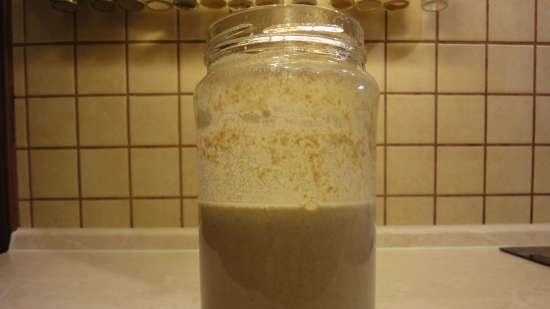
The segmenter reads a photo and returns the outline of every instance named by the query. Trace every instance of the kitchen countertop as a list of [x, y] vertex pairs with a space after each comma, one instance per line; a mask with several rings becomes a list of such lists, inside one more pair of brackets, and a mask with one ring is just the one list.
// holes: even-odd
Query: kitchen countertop
[[[198, 251], [194, 249], [134, 249], [130, 250], [100, 249], [41, 249], [13, 249], [0, 257], [0, 308], [12, 309], [55, 308], [103, 309], [126, 308], [166, 309], [175, 308], [200, 309], [198, 261]], [[496, 246], [412, 247], [385, 247], [377, 249], [377, 309], [402, 308], [442, 309], [449, 308], [487, 309], [508, 308], [548, 309], [550, 302], [550, 267], [537, 264], [500, 252]]]

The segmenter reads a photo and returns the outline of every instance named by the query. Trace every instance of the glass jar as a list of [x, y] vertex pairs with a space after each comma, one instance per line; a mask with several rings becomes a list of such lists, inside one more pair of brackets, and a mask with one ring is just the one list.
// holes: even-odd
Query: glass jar
[[375, 243], [375, 136], [379, 90], [373, 78], [364, 71], [363, 31], [355, 20], [335, 10], [303, 5], [276, 5], [249, 9], [226, 17], [211, 26], [206, 58], [209, 73], [198, 85], [195, 94], [195, 107], [197, 120], [200, 181], [200, 252], [202, 309], [311, 309], [316, 308], [339, 309], [374, 309]]

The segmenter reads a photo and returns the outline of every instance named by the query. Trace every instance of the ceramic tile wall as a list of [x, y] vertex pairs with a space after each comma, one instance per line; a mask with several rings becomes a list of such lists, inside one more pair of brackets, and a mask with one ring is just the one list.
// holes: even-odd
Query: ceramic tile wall
[[[226, 12], [201, 8], [198, 12], [99, 13], [90, 9], [85, 1], [75, 16], [52, 11], [46, 1], [13, 0], [15, 110], [21, 222], [24, 227], [134, 227], [193, 226], [197, 224], [197, 181], [195, 137], [192, 97], [194, 87], [205, 73], [202, 58], [206, 25]], [[409, 9], [396, 12], [350, 13], [360, 20], [366, 30], [367, 68], [377, 79], [381, 88], [378, 146], [377, 223], [382, 224], [462, 224], [550, 222], [550, 7], [550, 0], [449, 0], [450, 7], [437, 15], [420, 11], [418, 0], [413, 0]]]

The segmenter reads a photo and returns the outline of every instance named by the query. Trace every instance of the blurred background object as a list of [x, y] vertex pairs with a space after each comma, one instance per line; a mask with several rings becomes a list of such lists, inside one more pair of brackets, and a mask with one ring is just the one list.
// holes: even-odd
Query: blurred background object
[[51, 4], [55, 9], [66, 12], [74, 12], [77, 10], [78, 6], [78, 1], [76, 0], [50, 0]]
[[115, 9], [116, 5], [116, 1], [114, 0], [90, 0], [90, 5], [95, 9], [96, 9], [100, 11], [111, 11]]
[[175, 0], [173, 4], [176, 8], [188, 10], [195, 8], [198, 5], [197, 0]]
[[172, 8], [173, 1], [169, 0], [151, 0], [146, 2], [146, 6], [150, 9], [156, 11], [163, 11], [168, 10]]
[[203, 0], [199, 2], [201, 5], [206, 7], [209, 8], [217, 9], [222, 8], [226, 6], [226, 1], [224, 0]]
[[378, 9], [382, 7], [382, 4], [380, 0], [360, 0], [356, 2], [356, 7], [358, 11], [372, 11]]
[[392, 11], [406, 8], [410, 5], [408, 4], [410, 4], [408, 0], [384, 0], [383, 3], [383, 5], [384, 9]]
[[119, 7], [125, 10], [130, 11], [137, 11], [142, 10], [145, 6], [145, 4], [143, 0], [117, 0], [117, 3]]
[[426, 11], [431, 12], [441, 11], [448, 7], [448, 1], [446, 0], [422, 0], [422, 9]]
[[343, 10], [351, 8], [354, 6], [354, 0], [331, 0], [331, 2], [330, 2], [332, 6], [333, 7], [340, 10]]

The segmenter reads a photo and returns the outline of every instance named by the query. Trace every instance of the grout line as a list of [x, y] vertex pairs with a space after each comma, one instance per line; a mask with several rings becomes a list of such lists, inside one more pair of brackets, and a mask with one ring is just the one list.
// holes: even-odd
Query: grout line
[[[532, 107], [532, 134], [531, 165], [531, 169], [530, 190], [531, 194], [530, 205], [530, 211], [529, 222], [532, 224], [534, 220], [534, 194], [535, 171], [536, 149], [535, 145], [536, 143], [536, 118], [537, 96], [533, 94]], [[534, 11], [535, 9], [534, 18], [534, 37], [535, 45], [533, 49], [534, 56], [533, 57], [533, 93], [537, 93], [537, 57], [538, 27], [538, 0], [534, 0]]]
[[484, 92], [485, 90], [484, 99], [484, 135], [483, 158], [483, 185], [482, 208], [482, 224], [486, 224], [487, 192], [487, 152], [488, 112], [488, 51], [489, 29], [489, 0], [485, 0], [486, 2], [486, 21], [485, 28], [486, 32], [485, 43], [485, 51], [484, 84]]
[[[80, 198], [76, 197], [48, 197], [22, 198], [18, 201], [62, 201], [69, 200], [73, 201], [80, 200], [86, 201], [107, 200], [129, 200], [130, 196], [99, 196], [95, 197], [84, 197]], [[526, 192], [528, 193], [490, 193], [486, 194], [480, 193], [442, 193], [435, 195], [437, 198], [444, 197], [454, 197], [458, 198], [475, 197], [530, 197], [532, 193]], [[137, 196], [131, 197], [135, 200], [156, 200], [179, 199], [198, 199], [197, 195], [174, 195], [170, 196]], [[395, 193], [386, 195], [388, 197], [434, 197], [434, 194], [424, 193], [405, 193], [403, 194]], [[533, 196], [550, 196], [550, 193], [534, 193]], [[377, 194], [376, 197], [384, 197], [384, 194]]]
[[[479, 193], [442, 193], [437, 195], [426, 193], [411, 193], [401, 194], [395, 193], [393, 194], [388, 194], [387, 197], [434, 197], [438, 198], [445, 197], [485, 197], [483, 196], [492, 197], [515, 197], [520, 196], [525, 197], [529, 197], [532, 195], [529, 193], [491, 193], [487, 194]], [[550, 196], [550, 193], [538, 193], [534, 196]], [[377, 197], [383, 197], [383, 195], [377, 195]]]
[[[168, 148], [177, 148], [181, 146], [177, 144], [168, 144], [166, 145], [134, 145], [130, 146], [126, 145], [83, 145], [78, 148], [83, 149], [124, 149], [128, 148], [135, 149], [145, 149]], [[66, 149], [64, 150], [76, 149], [76, 146], [38, 146], [26, 147], [17, 147], [16, 150], [59, 150]], [[182, 144], [181, 147], [184, 148], [195, 148], [198, 146], [194, 144]]]
[[78, 54], [76, 42], [77, 40], [77, 13], [73, 13], [73, 38], [74, 42], [73, 47], [73, 63], [74, 85], [75, 101], [74, 99], [75, 109], [75, 119], [76, 143], [77, 165], [77, 178], [78, 198], [79, 196], [78, 204], [78, 208], [79, 224], [80, 228], [83, 228], [83, 216], [82, 193], [82, 167], [80, 145], [80, 132], [79, 113], [78, 70]]
[[383, 159], [383, 201], [383, 225], [388, 225], [388, 204], [387, 200], [388, 192], [388, 161], [387, 159], [388, 155], [387, 153], [388, 149], [387, 145], [388, 127], [387, 89], [387, 76], [388, 72], [387, 68], [388, 50], [388, 13], [384, 11], [384, 70], [383, 88], [384, 94], [383, 93], [384, 122], [384, 136]]
[[[80, 147], [72, 146], [33, 146], [29, 147], [25, 146], [20, 146], [16, 147], [16, 150], [63, 150], [84, 149], [125, 149], [129, 148], [134, 149], [146, 149], [169, 148], [197, 148], [196, 144], [169, 144], [165, 145], [134, 145], [130, 146], [124, 145], [80, 145]], [[457, 147], [484, 147], [482, 146], [491, 147], [530, 147], [532, 146], [549, 147], [550, 143], [486, 143], [488, 144], [480, 143], [377, 143], [376, 147]]]
[[[104, 40], [82, 41], [75, 41], [76, 45], [91, 45], [102, 44], [106, 45], [123, 44], [157, 44], [198, 43], [206, 43], [206, 40], [194, 40], [182, 39], [172, 40], [167, 39], [163, 40]], [[444, 44], [467, 45], [484, 45], [488, 44], [493, 45], [534, 45], [535, 41], [489, 41], [488, 39], [484, 41], [464, 40], [439, 40], [439, 43]], [[429, 39], [419, 40], [411, 40], [395, 39], [391, 40], [381, 39], [372, 39], [374, 40], [366, 39], [364, 43], [379, 43], [402, 44], [436, 43], [438, 41]], [[38, 46], [73, 45], [73, 42], [69, 41], [52, 41], [50, 42], [35, 42], [13, 43], [12, 47], [29, 46]], [[539, 45], [550, 46], [550, 42], [538, 42]]]
[[[23, 45], [23, 56], [24, 78], [24, 91], [25, 95], [24, 99], [25, 105], [25, 115], [26, 119], [25, 123], [26, 129], [26, 141], [27, 147], [31, 147], [30, 140], [30, 114], [29, 108], [30, 106], [28, 97], [27, 99], [28, 91], [28, 68], [27, 53], [27, 49], [26, 45]], [[28, 179], [29, 203], [29, 210], [30, 228], [34, 227], [34, 213], [33, 194], [32, 175], [31, 152], [28, 148], [27, 155], [27, 174]], [[22, 7], [23, 11], [22, 15], [23, 21], [23, 41], [26, 42], [27, 38], [27, 20], [26, 16], [27, 0], [22, 0]]]
[[133, 192], [132, 185], [133, 181], [132, 176], [132, 155], [130, 123], [130, 94], [129, 53], [129, 49], [128, 38], [129, 34], [128, 19], [128, 12], [124, 10], [124, 31], [125, 61], [126, 93], [126, 113], [127, 145], [128, 173], [128, 182], [129, 204], [129, 215], [130, 227], [133, 228], [134, 226]]
[[[164, 93], [79, 93], [78, 97], [115, 97], [138, 96], [170, 96], [187, 95], [192, 96], [194, 92], [166, 92]], [[519, 93], [486, 92], [485, 92], [438, 92], [437, 95], [458, 96], [482, 96], [486, 95], [493, 96], [530, 96], [534, 95], [541, 96], [550, 96], [550, 93], [535, 93], [531, 92]], [[75, 97], [78, 95], [72, 94], [36, 94], [32, 95], [14, 96], [15, 99], [40, 98], [70, 98]], [[417, 92], [395, 91], [381, 91], [380, 94], [397, 95], [435, 95], [437, 92]]]
[[433, 188], [434, 195], [433, 196], [433, 225], [437, 225], [437, 185], [438, 181], [437, 177], [438, 163], [438, 143], [437, 145], [438, 137], [438, 97], [439, 85], [438, 80], [439, 72], [438, 68], [439, 64], [439, 20], [440, 16], [439, 12], [436, 12], [435, 17], [435, 30], [436, 34], [435, 53], [435, 84], [434, 88], [436, 92], [434, 96], [434, 157], [434, 166], [433, 175], [434, 179]]
[[[181, 96], [178, 95], [177, 100], [177, 106], [178, 142], [178, 161], [179, 171], [178, 169], [179, 177], [179, 194], [183, 195], [184, 192], [183, 187], [183, 170], [182, 153], [182, 124], [181, 113], [182, 109], [181, 104]], [[181, 60], [181, 48], [178, 42], [176, 52], [177, 52], [177, 92], [180, 93], [181, 91], [181, 66], [180, 68]], [[184, 207], [183, 198], [178, 201], [180, 201], [180, 227], [184, 227]], [[179, 10], [176, 10], [176, 19], [177, 29], [176, 27], [177, 37], [179, 42], [180, 36], [180, 15]]]
[[[80, 197], [82, 198], [74, 197], [36, 197], [31, 199], [29, 198], [23, 198], [19, 201], [62, 201], [69, 200], [73, 201], [80, 200], [85, 201], [108, 200], [130, 200], [129, 196], [96, 196], [92, 197]], [[155, 200], [178, 199], [178, 200], [185, 199], [196, 199], [199, 197], [192, 195], [188, 196], [184, 195], [175, 195], [171, 196], [135, 196], [131, 199], [138, 200]]]

